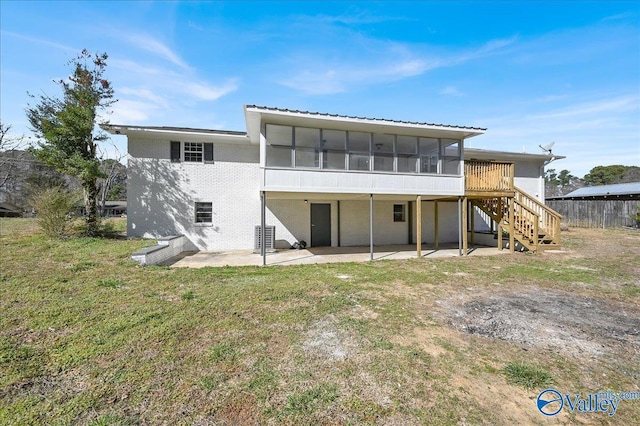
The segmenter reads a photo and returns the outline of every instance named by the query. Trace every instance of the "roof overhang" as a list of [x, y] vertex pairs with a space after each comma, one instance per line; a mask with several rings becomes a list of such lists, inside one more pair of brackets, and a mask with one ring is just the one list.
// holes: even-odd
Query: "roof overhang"
[[264, 123], [343, 130], [397, 134], [426, 137], [458, 139], [465, 139], [486, 133], [486, 129], [482, 128], [401, 121], [349, 116], [283, 109], [250, 105], [244, 105], [247, 128], [247, 133], [252, 143], [259, 143], [261, 126]]
[[100, 127], [111, 134], [118, 135], [123, 135], [142, 138], [152, 138], [157, 135], [163, 139], [175, 139], [181, 141], [206, 142], [215, 142], [248, 143], [249, 141], [246, 132], [188, 128], [178, 127], [154, 126], [143, 126], [129, 125], [107, 124]]
[[555, 155], [541, 154], [523, 153], [481, 149], [464, 147], [464, 156], [465, 160], [472, 160], [474, 159], [488, 161], [500, 161], [507, 160], [505, 161], [526, 160], [536, 160], [542, 163], [549, 162], [566, 158], [565, 156]]

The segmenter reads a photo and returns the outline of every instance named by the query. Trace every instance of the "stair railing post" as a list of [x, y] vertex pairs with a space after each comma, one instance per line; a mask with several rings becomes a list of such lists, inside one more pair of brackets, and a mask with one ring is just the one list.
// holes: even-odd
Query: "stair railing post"
[[509, 238], [510, 244], [510, 252], [513, 253], [515, 252], [515, 198], [511, 196], [510, 201], [508, 198], [509, 206], [509, 224], [510, 234]]
[[514, 180], [515, 172], [515, 163], [511, 163], [509, 168], [510, 178], [510, 190], [514, 190], [515, 188]]
[[497, 207], [496, 211], [498, 220], [497, 223], [498, 244], [498, 248], [501, 252], [503, 249], [503, 240], [502, 236], [503, 228], [503, 212], [502, 199], [500, 196], [497, 200]]
[[540, 239], [539, 234], [540, 236], [539, 229], [539, 217], [533, 216], [534, 226], [535, 250], [537, 253], [540, 243]]

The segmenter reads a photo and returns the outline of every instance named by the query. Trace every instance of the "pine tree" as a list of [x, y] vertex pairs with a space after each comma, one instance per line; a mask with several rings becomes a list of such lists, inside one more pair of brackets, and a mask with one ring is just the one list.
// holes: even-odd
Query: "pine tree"
[[113, 89], [110, 82], [104, 78], [107, 57], [106, 53], [92, 55], [85, 49], [68, 64], [74, 69], [68, 79], [55, 81], [62, 88], [62, 97], [58, 98], [45, 95], [39, 95], [37, 105], [27, 107], [26, 113], [34, 133], [39, 137], [38, 148], [34, 148], [33, 152], [39, 160], [53, 167], [59, 171], [79, 178], [83, 188], [86, 212], [87, 234], [92, 236], [98, 233], [98, 221], [97, 202], [99, 189], [97, 183], [98, 178], [104, 177], [104, 173], [100, 170], [100, 161], [98, 149], [99, 143], [105, 141], [109, 136], [97, 126], [108, 122], [101, 115], [115, 102]]

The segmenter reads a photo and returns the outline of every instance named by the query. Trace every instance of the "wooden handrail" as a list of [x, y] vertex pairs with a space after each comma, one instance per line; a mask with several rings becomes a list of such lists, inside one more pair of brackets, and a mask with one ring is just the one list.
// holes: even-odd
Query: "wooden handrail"
[[559, 245], [560, 243], [560, 222], [562, 217], [561, 215], [542, 203], [538, 200], [530, 196], [523, 191], [515, 187], [516, 191], [516, 200], [518, 203], [526, 206], [537, 214], [538, 218], [538, 224], [544, 231], [548, 235]]
[[538, 234], [538, 227], [540, 219], [538, 214], [527, 206], [514, 199], [514, 205], [516, 212], [516, 216], [517, 218], [514, 223], [515, 229], [524, 235], [535, 244], [537, 244]]
[[520, 194], [524, 195], [524, 196], [534, 204], [541, 208], [545, 210], [549, 213], [559, 217], [560, 218], [562, 218], [562, 215], [561, 215], [557, 212], [538, 200], [538, 199], [528, 196], [523, 190], [519, 188], [514, 186], [514, 188], [516, 191], [516, 197]]

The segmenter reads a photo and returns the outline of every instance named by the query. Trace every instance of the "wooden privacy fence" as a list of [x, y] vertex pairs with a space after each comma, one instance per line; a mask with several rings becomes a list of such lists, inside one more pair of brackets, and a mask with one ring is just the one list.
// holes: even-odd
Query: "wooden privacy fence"
[[614, 199], [592, 200], [585, 199], [581, 200], [558, 199], [554, 200], [547, 200], [546, 204], [563, 216], [563, 220], [568, 226], [598, 228], [608, 228], [628, 226], [634, 226], [635, 222], [630, 216], [638, 212], [637, 208], [640, 206], [640, 200], [626, 200]]

